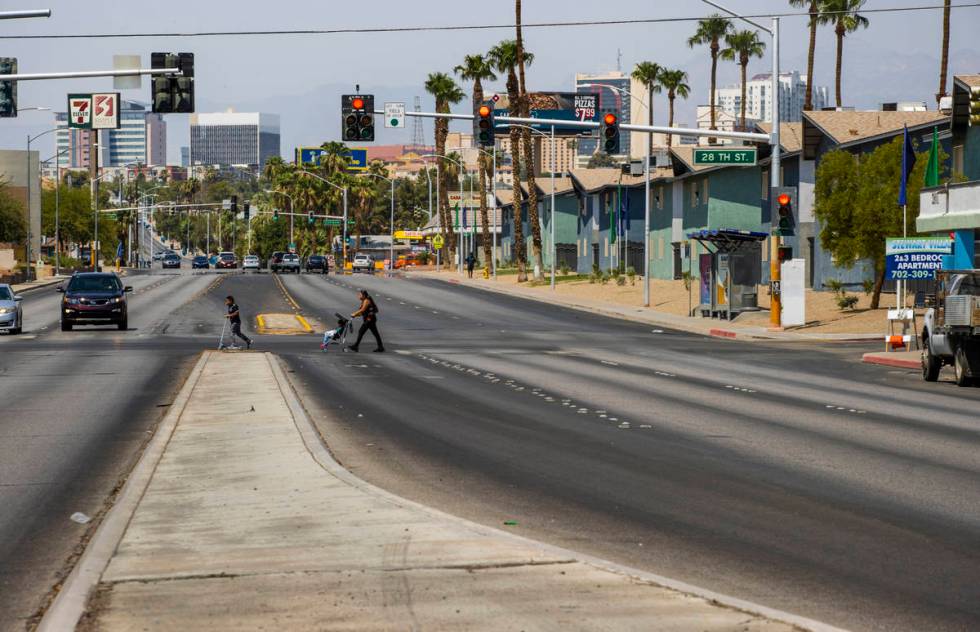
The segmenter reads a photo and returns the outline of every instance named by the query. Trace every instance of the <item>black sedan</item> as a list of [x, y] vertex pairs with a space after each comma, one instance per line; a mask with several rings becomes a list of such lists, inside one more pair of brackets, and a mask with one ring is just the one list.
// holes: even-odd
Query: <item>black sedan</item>
[[180, 269], [181, 265], [181, 260], [180, 256], [175, 253], [169, 253], [165, 255], [162, 261], [162, 269]]
[[197, 255], [192, 260], [192, 269], [209, 269], [209, 262], [207, 257], [202, 255]]
[[322, 255], [310, 255], [305, 262], [305, 269], [307, 272], [318, 271], [325, 274], [329, 272], [329, 265], [327, 257]]

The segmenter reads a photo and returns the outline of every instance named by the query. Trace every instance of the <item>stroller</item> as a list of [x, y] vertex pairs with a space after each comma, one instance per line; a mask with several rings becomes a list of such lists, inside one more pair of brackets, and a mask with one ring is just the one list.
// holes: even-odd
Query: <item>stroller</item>
[[334, 343], [339, 345], [343, 351], [347, 352], [346, 342], [348, 334], [353, 331], [353, 325], [351, 319], [346, 318], [339, 313], [334, 313], [338, 320], [336, 328], [325, 332], [320, 347], [322, 352], [326, 352], [330, 344]]

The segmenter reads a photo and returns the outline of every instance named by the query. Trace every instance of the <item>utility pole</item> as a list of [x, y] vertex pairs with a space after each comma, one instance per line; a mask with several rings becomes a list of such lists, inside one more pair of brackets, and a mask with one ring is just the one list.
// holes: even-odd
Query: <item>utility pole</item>
[[[779, 17], [772, 17], [772, 58], [773, 62], [772, 78], [772, 132], [771, 175], [771, 190], [775, 190], [781, 186], [780, 123], [779, 90], [780, 55], [779, 44]], [[771, 328], [782, 329], [781, 312], [781, 265], [779, 259], [779, 250], [781, 243], [780, 234], [771, 228], [770, 269], [771, 282], [770, 287], [771, 296], [770, 317]], [[771, 218], [771, 227], [774, 225]], [[812, 78], [807, 79], [812, 82]]]
[[99, 188], [98, 183], [98, 130], [89, 130], [89, 162], [91, 206], [94, 214], [94, 244], [92, 248], [92, 258], [93, 270], [99, 272], [99, 224], [98, 201]]

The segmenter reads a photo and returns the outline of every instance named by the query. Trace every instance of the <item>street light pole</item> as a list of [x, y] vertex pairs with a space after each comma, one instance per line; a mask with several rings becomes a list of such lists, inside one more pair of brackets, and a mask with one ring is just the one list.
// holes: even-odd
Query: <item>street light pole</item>
[[551, 289], [555, 291], [556, 287], [557, 252], [556, 239], [556, 217], [555, 178], [555, 170], [557, 163], [557, 155], [555, 137], [555, 126], [551, 125], [551, 132], [552, 157], [551, 174], [551, 252], [552, 256], [551, 269]]
[[[342, 187], [312, 172], [301, 169], [296, 172], [298, 173], [310, 176], [336, 189], [341, 190], [343, 197], [343, 204], [342, 251], [343, 267], [346, 267], [347, 240], [348, 220], [348, 191], [347, 187]], [[431, 205], [430, 207], [430, 217], [431, 215]]]

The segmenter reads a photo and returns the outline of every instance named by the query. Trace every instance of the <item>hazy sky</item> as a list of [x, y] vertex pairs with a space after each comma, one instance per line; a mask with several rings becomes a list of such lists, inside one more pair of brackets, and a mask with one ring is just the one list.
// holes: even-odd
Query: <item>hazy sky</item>
[[[147, 67], [151, 51], [190, 51], [196, 54], [197, 111], [268, 111], [282, 115], [282, 154], [291, 156], [293, 147], [339, 138], [339, 93], [352, 91], [355, 83], [384, 100], [412, 101], [422, 95], [424, 110], [432, 107], [421, 86], [430, 71], [450, 72], [466, 53], [483, 52], [500, 40], [513, 37], [513, 29], [419, 33], [53, 40], [10, 40], [6, 35], [167, 32], [485, 24], [513, 22], [511, 3], [376, 0], [371, 2], [212, 0], [154, 2], [107, 0], [80, 3], [60, 0], [19, 0], [15, 8], [52, 8], [52, 18], [0, 22], [0, 56], [17, 56], [22, 72], [111, 68], [113, 54], [141, 54]], [[695, 22], [525, 29], [527, 47], [537, 56], [527, 78], [530, 90], [572, 90], [575, 72], [616, 70], [618, 50], [626, 72], [638, 61], [649, 60], [689, 72], [693, 95], [678, 107], [678, 122], [693, 123], [695, 105], [707, 102], [709, 60], [707, 48], [690, 49], [685, 41], [695, 28]], [[919, 100], [935, 106], [942, 11], [869, 15], [871, 27], [846, 38], [844, 98], [846, 104], [870, 109], [882, 101]], [[566, 0], [524, 0], [524, 22], [626, 19], [703, 16], [713, 9], [698, 1], [622, 0], [604, 3], [573, 3]], [[953, 9], [950, 74], [980, 72], [979, 8]], [[64, 110], [67, 92], [112, 90], [111, 78], [21, 82], [18, 104]], [[0, 148], [23, 148], [26, 134], [50, 129], [54, 117], [48, 112], [24, 112], [16, 119], [0, 119]], [[807, 32], [805, 17], [783, 18], [782, 69], [805, 71]], [[819, 85], [833, 85], [834, 40], [831, 28], [821, 28], [815, 74]], [[180, 146], [188, 144], [187, 115], [168, 115], [168, 160], [178, 162]], [[772, 0], [726, 0], [731, 9], [750, 14], [791, 11], [788, 2]], [[940, 0], [867, 0], [867, 9], [943, 4]], [[737, 65], [723, 61], [719, 73], [720, 86], [737, 82]], [[380, 133], [379, 142], [411, 142], [409, 131]], [[124, 91], [123, 98], [149, 101], [149, 87], [145, 79], [143, 90]], [[750, 74], [771, 68], [768, 56], [749, 65]], [[37, 142], [46, 158], [53, 150], [53, 134]], [[665, 96], [657, 97], [657, 122], [665, 122]], [[432, 137], [431, 123], [425, 124], [426, 140]], [[481, 11], [482, 7], [497, 7], [499, 12]]]

